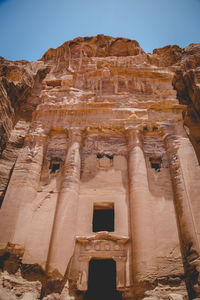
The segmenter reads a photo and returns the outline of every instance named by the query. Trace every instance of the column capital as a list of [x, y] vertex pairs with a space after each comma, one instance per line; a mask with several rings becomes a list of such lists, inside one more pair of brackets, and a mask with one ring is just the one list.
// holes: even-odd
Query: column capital
[[166, 142], [171, 140], [172, 142], [172, 139], [174, 143], [179, 141], [181, 139], [188, 139], [189, 137], [187, 132], [183, 125], [183, 124], [178, 123], [180, 124], [172, 125], [163, 125], [161, 128], [163, 141]]
[[79, 128], [73, 127], [75, 128], [70, 128], [68, 132], [69, 140], [70, 143], [76, 142], [81, 143], [82, 139], [82, 136], [83, 130]]
[[43, 145], [46, 141], [48, 136], [47, 135], [45, 131], [42, 123], [38, 122], [33, 122], [33, 123], [30, 127], [25, 137], [24, 144], [25, 145]]
[[161, 127], [162, 139], [164, 140], [168, 137], [174, 135], [175, 132], [174, 127], [173, 125], [173, 127], [170, 125], [162, 125]]
[[42, 132], [38, 134], [38, 133], [29, 132], [26, 136], [24, 142], [24, 146], [27, 146], [31, 148], [35, 147], [36, 145], [38, 146], [42, 146], [46, 143], [47, 139], [47, 135]]
[[187, 127], [181, 122], [182, 123], [178, 123], [174, 125], [175, 124], [164, 124], [160, 126], [163, 136], [167, 135], [171, 134], [169, 135], [174, 135], [184, 137], [188, 136], [187, 129]]
[[130, 151], [132, 147], [138, 146], [142, 146], [142, 133], [140, 129], [138, 128], [127, 128], [126, 131], [126, 135], [129, 149]]

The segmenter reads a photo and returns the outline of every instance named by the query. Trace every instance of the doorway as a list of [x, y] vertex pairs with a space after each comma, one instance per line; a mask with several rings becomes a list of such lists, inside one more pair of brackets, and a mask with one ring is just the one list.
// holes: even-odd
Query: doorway
[[91, 259], [89, 265], [88, 289], [88, 290], [85, 295], [84, 300], [118, 300], [122, 300], [121, 294], [116, 290], [116, 262], [112, 259]]

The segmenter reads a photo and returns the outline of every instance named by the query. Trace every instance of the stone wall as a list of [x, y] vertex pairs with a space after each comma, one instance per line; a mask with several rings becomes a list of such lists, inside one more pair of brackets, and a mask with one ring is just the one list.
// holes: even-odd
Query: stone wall
[[[199, 265], [199, 254], [200, 225], [199, 221], [200, 169], [198, 160], [200, 156], [199, 87], [199, 44], [193, 44], [184, 49], [177, 46], [170, 46], [154, 50], [152, 54], [146, 54], [136, 41], [99, 35], [91, 38], [79, 38], [65, 43], [57, 49], [49, 49], [39, 61], [33, 62], [22, 61], [11, 62], [1, 58], [0, 64], [1, 86], [1, 125], [0, 190], [1, 207], [0, 212], [0, 252], [3, 283], [6, 275], [12, 281], [7, 273], [14, 274], [20, 271], [21, 284], [34, 286], [30, 299], [87, 299], [89, 263], [93, 259], [112, 259], [116, 265], [116, 287], [123, 299], [194, 299], [200, 296]], [[114, 229], [95, 232], [92, 226], [94, 209], [110, 209], [114, 211]], [[13, 300], [18, 296], [10, 285], [2, 284], [2, 295], [12, 293]], [[18, 297], [28, 297], [26, 288]], [[36, 284], [37, 279], [41, 282], [41, 286]]]

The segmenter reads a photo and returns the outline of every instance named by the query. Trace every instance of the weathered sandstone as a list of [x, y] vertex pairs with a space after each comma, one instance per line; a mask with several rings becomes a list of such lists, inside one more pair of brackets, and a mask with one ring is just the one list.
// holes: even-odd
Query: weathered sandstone
[[56, 49], [50, 49], [36, 62], [19, 61], [13, 62], [0, 58], [0, 203], [0, 265], [2, 272], [0, 280], [0, 299], [86, 300], [95, 299], [196, 299], [200, 296], [200, 90], [200, 44], [192, 44], [184, 49], [177, 46], [169, 46], [154, 50], [152, 54], [144, 52], [137, 42], [132, 40], [99, 35], [95, 37], [78, 38], [65, 43]]

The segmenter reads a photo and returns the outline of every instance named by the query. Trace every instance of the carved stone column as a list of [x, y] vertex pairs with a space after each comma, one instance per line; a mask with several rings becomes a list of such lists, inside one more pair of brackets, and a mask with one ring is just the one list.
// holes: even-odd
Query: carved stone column
[[154, 272], [156, 266], [154, 260], [154, 236], [153, 219], [151, 207], [150, 194], [149, 190], [147, 173], [146, 164], [143, 149], [142, 141], [140, 132], [138, 131], [128, 130], [128, 137], [129, 161], [128, 163], [129, 175], [130, 206], [130, 215], [131, 229], [133, 261], [133, 275], [134, 281], [136, 286], [141, 283], [147, 281], [151, 278], [152, 279]]
[[64, 275], [69, 262], [73, 254], [75, 242], [77, 215], [78, 206], [79, 188], [80, 174], [81, 160], [80, 156], [81, 134], [79, 130], [74, 129], [69, 132], [69, 145], [64, 167], [60, 192], [58, 198], [57, 206], [55, 214], [52, 235], [49, 252], [47, 265], [48, 271], [58, 270], [62, 275]]
[[28, 230], [32, 213], [32, 203], [36, 196], [39, 183], [43, 159], [44, 145], [45, 145], [46, 137], [39, 125], [34, 131], [28, 133], [25, 140], [25, 145], [18, 156], [8, 188], [4, 200], [0, 215], [1, 228], [0, 235], [2, 246], [7, 244], [8, 241], [19, 245], [23, 247], [24, 245]]
[[168, 157], [171, 176], [174, 194], [174, 199], [179, 231], [181, 247], [186, 271], [186, 280], [190, 296], [200, 296], [200, 279], [198, 274], [200, 270], [200, 250], [199, 245], [200, 231], [200, 169], [196, 155], [192, 145], [184, 129], [181, 125], [177, 125], [176, 128], [170, 127], [163, 127], [164, 140]]

